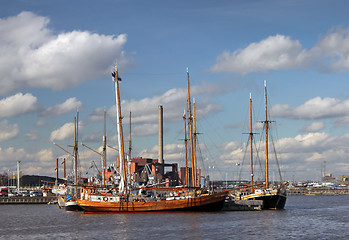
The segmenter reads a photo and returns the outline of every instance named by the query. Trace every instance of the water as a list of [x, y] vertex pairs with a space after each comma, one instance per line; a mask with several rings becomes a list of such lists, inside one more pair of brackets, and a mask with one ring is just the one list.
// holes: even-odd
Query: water
[[277, 211], [235, 212], [223, 212], [203, 213], [189, 212], [143, 213], [105, 214], [95, 213], [89, 214], [78, 212], [69, 212], [59, 209], [57, 205], [0, 205], [0, 239], [241, 239], [349, 239], [349, 195], [341, 195], [339, 196], [288, 196], [285, 210]]

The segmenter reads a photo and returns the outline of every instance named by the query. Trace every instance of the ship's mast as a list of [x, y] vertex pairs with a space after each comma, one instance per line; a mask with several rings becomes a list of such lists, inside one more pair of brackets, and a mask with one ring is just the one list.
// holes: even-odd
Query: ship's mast
[[131, 125], [132, 127], [131, 122], [131, 113], [130, 111], [129, 118], [129, 159], [131, 160], [132, 143], [131, 132], [132, 134]]
[[192, 172], [192, 187], [196, 187], [196, 173], [195, 175], [196, 170], [194, 164], [194, 155], [193, 150], [194, 152], [193, 141], [193, 134], [192, 119], [191, 110], [190, 93], [189, 76], [188, 67], [187, 69], [187, 81], [188, 99], [188, 110], [189, 118], [188, 116], [189, 126], [190, 142], [191, 154]]
[[185, 170], [186, 182], [186, 186], [189, 186], [188, 179], [188, 166], [187, 149], [187, 128], [186, 124], [187, 126], [186, 119], [186, 113], [184, 109], [183, 119], [184, 121], [184, 131], [185, 139], [184, 137], [185, 149]]
[[63, 179], [66, 179], [66, 159], [64, 158], [62, 163], [63, 165]]
[[77, 112], [77, 116], [74, 119], [74, 179], [75, 191], [74, 196], [77, 197], [77, 184], [78, 182], [77, 177], [78, 179], [77, 167], [78, 149], [78, 126], [79, 116], [79, 112]]
[[265, 183], [266, 181], [265, 186], [267, 189], [269, 186], [269, 172], [268, 167], [269, 163], [268, 156], [268, 135], [269, 123], [267, 113], [267, 96], [266, 81], [264, 81], [264, 85], [265, 103], [265, 119], [264, 123], [265, 125], [265, 129], [266, 153], [266, 160], [265, 165], [266, 163], [265, 174], [266, 176]]
[[120, 185], [119, 186], [119, 191], [126, 195], [127, 193], [127, 188], [126, 167], [125, 158], [124, 147], [123, 134], [122, 123], [121, 108], [119, 90], [119, 81], [122, 81], [121, 80], [118, 76], [117, 66], [115, 66], [115, 70], [112, 74], [115, 85], [116, 100], [116, 104], [117, 110], [116, 108], [117, 121], [118, 141], [119, 147], [119, 151], [120, 169], [120, 173], [122, 180]]
[[103, 144], [103, 161], [102, 170], [103, 168], [102, 176], [103, 182], [103, 186], [105, 186], [106, 176], [105, 177], [106, 167], [106, 141], [107, 143], [106, 134], [106, 110], [104, 110], [104, 127]]
[[[253, 188], [254, 182], [254, 176], [253, 159], [253, 135], [257, 133], [253, 133], [253, 129], [252, 112], [252, 97], [250, 92], [250, 101], [249, 105], [250, 115], [250, 127], [249, 125], [250, 130], [249, 133], [245, 133], [245, 134], [249, 134], [250, 148], [250, 163], [251, 187], [251, 192], [255, 191], [254, 190], [254, 186]], [[262, 121], [263, 123], [265, 122], [263, 121]]]
[[195, 177], [195, 181], [196, 185], [195, 185], [196, 187], [198, 183], [197, 180], [197, 166], [196, 149], [197, 140], [196, 125], [196, 115], [195, 102], [195, 98], [193, 98], [193, 138], [194, 142], [193, 145], [194, 161], [194, 167], [195, 171], [194, 173]]
[[[71, 153], [55, 143], [53, 144], [55, 145], [73, 157], [74, 161], [74, 179], [75, 191], [74, 196], [77, 197], [77, 193], [78, 175], [77, 169], [78, 161], [78, 126], [79, 112], [77, 112], [77, 116], [75, 117], [74, 118], [74, 140], [73, 153]], [[63, 177], [65, 178], [65, 171], [66, 159], [63, 160], [64, 168], [64, 173]]]
[[[255, 185], [254, 184], [254, 180], [253, 176], [254, 178], [253, 163], [253, 135], [254, 133], [252, 131], [252, 101], [251, 92], [250, 94], [250, 134], [249, 132], [250, 138], [250, 158], [251, 174], [251, 186]], [[252, 188], [253, 190], [253, 187]]]
[[56, 174], [55, 187], [59, 186], [58, 185], [59, 171], [58, 164], [59, 160], [60, 159], [56, 158], [56, 167], [55, 171], [56, 169]]

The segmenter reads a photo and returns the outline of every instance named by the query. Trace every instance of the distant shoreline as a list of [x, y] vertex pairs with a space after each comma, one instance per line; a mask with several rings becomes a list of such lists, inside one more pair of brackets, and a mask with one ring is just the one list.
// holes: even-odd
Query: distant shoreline
[[349, 194], [349, 190], [346, 186], [346, 188], [325, 187], [323, 188], [303, 188], [287, 189], [287, 195], [321, 195], [319, 196], [326, 195], [338, 195]]

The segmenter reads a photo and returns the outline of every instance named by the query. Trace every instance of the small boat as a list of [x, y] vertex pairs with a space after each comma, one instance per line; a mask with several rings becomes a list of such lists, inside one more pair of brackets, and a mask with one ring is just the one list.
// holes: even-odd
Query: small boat
[[66, 211], [81, 211], [83, 210], [78, 204], [77, 200], [74, 198], [70, 198], [72, 197], [68, 196], [65, 202], [65, 207], [64, 207]]
[[84, 210], [80, 207], [78, 205], [76, 198], [69, 196], [69, 195], [65, 197], [61, 195], [58, 195], [57, 198], [57, 202], [60, 209], [63, 209], [67, 211], [81, 211]]
[[[141, 212], [164, 211], [216, 211], [222, 209], [228, 191], [212, 192], [205, 190], [201, 190], [197, 185], [196, 168], [194, 163], [193, 167], [192, 176], [193, 183], [191, 187], [177, 188], [149, 188], [139, 189], [139, 195], [135, 194], [134, 189], [131, 189], [127, 180], [124, 147], [122, 123], [119, 89], [119, 78], [116, 66], [115, 70], [112, 74], [115, 85], [117, 126], [119, 150], [120, 170], [121, 181], [118, 187], [113, 189], [109, 189], [105, 186], [99, 187], [94, 187], [82, 186], [80, 189], [80, 197], [77, 201], [78, 205], [84, 210], [88, 212]], [[190, 99], [189, 95], [189, 75], [187, 70], [188, 94], [188, 99]], [[190, 114], [190, 100], [188, 102]], [[190, 119], [189, 123], [190, 127], [192, 123]], [[148, 194], [141, 194], [145, 192]], [[192, 137], [192, 129], [191, 134]]]
[[60, 209], [64, 209], [66, 204], [66, 202], [64, 198], [64, 196], [60, 195], [58, 195], [57, 198], [57, 202]]

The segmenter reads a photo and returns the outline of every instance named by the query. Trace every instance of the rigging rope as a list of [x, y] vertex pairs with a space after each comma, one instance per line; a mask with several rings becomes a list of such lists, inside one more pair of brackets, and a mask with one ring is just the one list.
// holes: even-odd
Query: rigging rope
[[[245, 161], [248, 149], [249, 144], [248, 144], [250, 140], [249, 137], [246, 146], [245, 144], [245, 149], [242, 161], [241, 166], [243, 166]], [[240, 171], [238, 173], [238, 179], [237, 179], [240, 183], [242, 179], [241, 177], [242, 171], [242, 167], [240, 167]]]
[[276, 161], [278, 169], [279, 177], [280, 177], [280, 181], [283, 182], [282, 176], [280, 168], [278, 159], [275, 146], [273, 139], [273, 138], [271, 135], [272, 143], [273, 147]]

